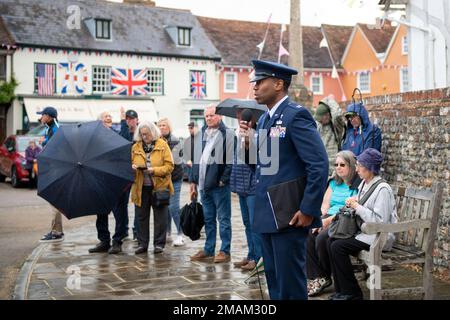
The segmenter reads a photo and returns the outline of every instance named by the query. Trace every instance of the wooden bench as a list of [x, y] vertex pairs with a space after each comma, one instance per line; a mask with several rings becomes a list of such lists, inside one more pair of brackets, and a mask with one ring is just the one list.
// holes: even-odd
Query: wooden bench
[[[371, 286], [369, 286], [371, 300], [379, 300], [386, 296], [394, 297], [405, 294], [419, 294], [426, 300], [432, 299], [433, 293], [432, 280], [433, 262], [432, 255], [435, 241], [443, 191], [443, 183], [433, 184], [432, 189], [422, 189], [399, 187], [393, 186], [394, 195], [396, 195], [396, 200], [398, 219], [398, 223], [394, 224], [374, 223], [363, 223], [361, 230], [367, 234], [376, 234], [376, 238], [369, 251], [361, 251], [357, 258], [368, 267]], [[393, 266], [407, 264], [422, 264], [422, 271], [423, 283], [421, 287], [399, 288], [384, 291], [381, 287], [382, 266]], [[387, 233], [394, 233], [396, 237], [392, 251], [381, 252], [386, 240]]]

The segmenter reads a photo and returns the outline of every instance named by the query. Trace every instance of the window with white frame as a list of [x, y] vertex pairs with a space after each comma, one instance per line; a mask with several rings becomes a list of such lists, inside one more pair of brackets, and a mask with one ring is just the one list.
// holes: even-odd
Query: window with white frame
[[362, 93], [370, 93], [370, 72], [366, 71], [368, 72], [362, 72], [358, 73], [357, 84], [358, 88], [360, 89]]
[[111, 91], [111, 67], [109, 66], [93, 66], [92, 73], [92, 92], [95, 94], [99, 94], [110, 93]]
[[402, 39], [402, 53], [403, 55], [407, 55], [409, 50], [408, 44], [408, 40], [407, 36], [403, 36]]
[[236, 93], [237, 91], [237, 73], [235, 72], [224, 72], [224, 92], [231, 93]]
[[311, 77], [311, 91], [315, 94], [323, 94], [323, 82], [322, 75], [320, 74], [313, 74]]
[[149, 68], [147, 74], [149, 93], [153, 95], [163, 95], [164, 93], [164, 69], [156, 68]]
[[406, 67], [400, 69], [400, 92], [405, 92], [409, 91], [409, 81], [408, 68]]

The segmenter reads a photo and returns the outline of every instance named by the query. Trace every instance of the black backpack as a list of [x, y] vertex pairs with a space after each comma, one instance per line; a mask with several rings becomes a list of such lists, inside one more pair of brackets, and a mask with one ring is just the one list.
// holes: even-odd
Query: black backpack
[[180, 219], [180, 223], [183, 233], [187, 236], [193, 241], [200, 239], [200, 233], [204, 225], [204, 219], [202, 205], [195, 200], [193, 200], [190, 204], [186, 204], [180, 211], [181, 211]]

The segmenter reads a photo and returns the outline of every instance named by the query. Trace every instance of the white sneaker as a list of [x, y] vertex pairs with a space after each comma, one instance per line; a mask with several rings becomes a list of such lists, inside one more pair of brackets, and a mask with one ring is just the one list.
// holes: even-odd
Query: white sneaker
[[173, 246], [178, 247], [183, 246], [185, 245], [182, 235], [181, 235], [177, 236], [177, 237], [173, 243]]

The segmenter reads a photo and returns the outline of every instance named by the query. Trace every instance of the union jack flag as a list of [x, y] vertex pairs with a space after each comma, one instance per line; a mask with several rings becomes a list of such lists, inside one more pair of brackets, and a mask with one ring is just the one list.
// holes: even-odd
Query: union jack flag
[[190, 71], [190, 92], [191, 96], [195, 99], [201, 99], [206, 97], [206, 72], [204, 71]]
[[52, 64], [45, 64], [39, 63], [36, 64], [37, 80], [37, 91], [38, 95], [53, 95], [55, 90], [55, 66]]
[[148, 88], [147, 75], [147, 69], [128, 69], [112, 68], [111, 86], [112, 94], [115, 95], [125, 95], [129, 96], [136, 95], [147, 95], [149, 92]]

